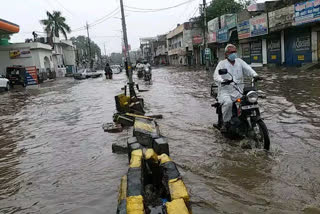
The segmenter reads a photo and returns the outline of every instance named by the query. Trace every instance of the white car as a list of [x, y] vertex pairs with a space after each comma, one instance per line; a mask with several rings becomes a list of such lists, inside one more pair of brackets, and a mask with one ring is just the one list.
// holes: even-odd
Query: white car
[[1, 89], [5, 89], [7, 91], [11, 90], [10, 89], [10, 81], [2, 75], [0, 75], [0, 87]]
[[99, 73], [95, 71], [91, 71], [90, 69], [83, 69], [79, 70], [76, 74], [75, 72], [74, 77], [76, 79], [82, 79], [93, 78], [97, 78], [102, 76], [102, 73]]

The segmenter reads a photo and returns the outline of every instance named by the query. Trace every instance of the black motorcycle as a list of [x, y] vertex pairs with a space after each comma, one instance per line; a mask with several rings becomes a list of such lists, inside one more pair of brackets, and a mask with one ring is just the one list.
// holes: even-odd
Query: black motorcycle
[[[227, 81], [221, 84], [222, 86], [232, 84], [235, 89], [243, 96], [234, 102], [233, 107], [232, 118], [229, 125], [225, 128], [227, 128], [226, 136], [246, 137], [253, 140], [256, 148], [262, 148], [266, 150], [270, 150], [270, 142], [269, 133], [267, 128], [263, 120], [260, 115], [260, 112], [257, 100], [258, 102], [259, 95], [256, 89], [256, 82], [262, 79], [258, 78], [252, 78], [250, 87], [246, 87], [242, 90], [237, 83], [233, 81], [233, 76], [225, 69], [219, 69], [219, 75], [223, 75], [228, 74], [232, 77], [232, 80]], [[211, 95], [215, 97], [217, 102], [211, 106], [216, 108], [216, 112], [218, 115], [218, 124], [214, 126], [220, 130], [223, 124], [222, 107], [217, 98], [217, 93], [213, 92], [218, 86], [212, 86], [211, 91]]]
[[144, 69], [144, 81], [151, 82], [152, 77], [151, 68], [147, 67]]

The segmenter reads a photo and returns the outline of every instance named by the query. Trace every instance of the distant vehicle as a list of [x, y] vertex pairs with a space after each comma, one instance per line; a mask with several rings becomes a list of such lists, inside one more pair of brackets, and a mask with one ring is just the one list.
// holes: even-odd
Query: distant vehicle
[[6, 76], [0, 75], [0, 88], [2, 89], [6, 89], [4, 90], [9, 91], [10, 89], [10, 81], [6, 78], [4, 77]]
[[114, 74], [117, 74], [122, 72], [122, 67], [119, 65], [112, 65], [110, 66]]
[[19, 66], [15, 66], [11, 67], [7, 67], [6, 72], [6, 78], [10, 81], [10, 85], [13, 87], [15, 85], [21, 85], [24, 87], [26, 87], [28, 84], [27, 75], [27, 71], [25, 67]]
[[149, 67], [145, 67], [144, 72], [144, 81], [151, 82], [152, 77], [151, 68]]
[[74, 79], [79, 79], [79, 80], [83, 79], [92, 78], [97, 78], [102, 76], [102, 73], [99, 73], [95, 71], [92, 71], [91, 69], [85, 68], [87, 69], [81, 69], [76, 73], [74, 75]]

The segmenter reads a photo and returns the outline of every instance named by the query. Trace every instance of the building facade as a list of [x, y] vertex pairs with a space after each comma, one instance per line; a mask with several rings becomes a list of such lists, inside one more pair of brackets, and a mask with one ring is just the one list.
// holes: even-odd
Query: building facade
[[169, 64], [174, 65], [185, 65], [189, 64], [188, 61], [188, 57], [187, 53], [189, 52], [189, 47], [192, 46], [191, 27], [189, 22], [185, 23], [177, 26], [174, 30], [170, 31], [167, 35], [167, 40], [168, 54]]

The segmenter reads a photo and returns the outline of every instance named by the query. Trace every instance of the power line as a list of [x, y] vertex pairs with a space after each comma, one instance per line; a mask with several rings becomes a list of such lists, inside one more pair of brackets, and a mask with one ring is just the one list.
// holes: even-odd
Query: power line
[[145, 13], [150, 12], [156, 12], [166, 10], [172, 9], [192, 2], [196, 0], [189, 0], [184, 2], [183, 2], [179, 4], [169, 7], [163, 8], [154, 9], [140, 8], [128, 6], [124, 6], [126, 7], [128, 11], [133, 12], [141, 12]]
[[74, 16], [74, 14], [69, 10], [65, 7], [64, 6], [59, 0], [55, 0], [61, 7], [71, 15]]

